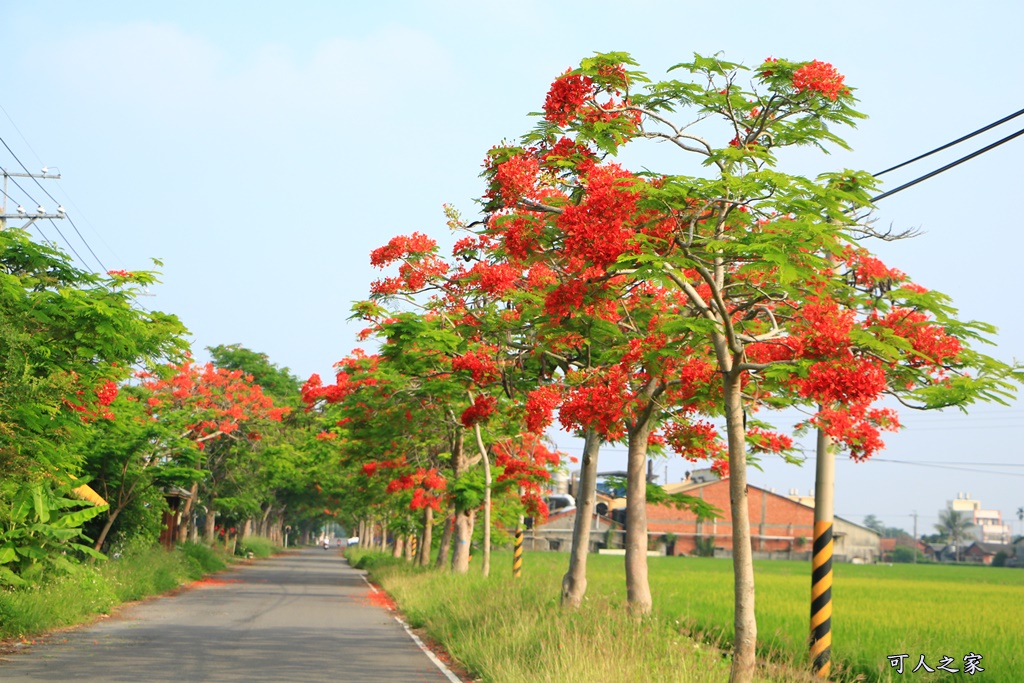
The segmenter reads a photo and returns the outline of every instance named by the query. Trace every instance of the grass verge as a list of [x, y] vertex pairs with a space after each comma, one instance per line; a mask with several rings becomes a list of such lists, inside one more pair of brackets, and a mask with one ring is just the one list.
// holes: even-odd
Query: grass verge
[[[718, 683], [728, 681], [729, 661], [724, 652], [713, 644], [686, 637], [682, 623], [658, 611], [642, 619], [629, 618], [621, 602], [605, 594], [592, 594], [578, 612], [564, 612], [557, 603], [559, 573], [527, 572], [521, 580], [514, 580], [505, 572], [496, 571], [488, 579], [475, 572], [463, 575], [412, 568], [401, 560], [362, 551], [349, 552], [350, 563], [365, 569], [395, 599], [413, 628], [422, 628], [478, 679], [489, 682], [588, 683], [611, 681]], [[758, 680], [780, 683], [809, 680], [802, 672], [772, 665], [761, 670]]]
[[[476, 565], [464, 576], [411, 568], [399, 559], [353, 551], [349, 561], [365, 568], [392, 595], [413, 626], [421, 627], [483, 681], [726, 681], [729, 661], [723, 655], [732, 637], [732, 562], [707, 558], [650, 558], [650, 581], [655, 603], [654, 615], [639, 621], [626, 617], [622, 558], [590, 556], [588, 597], [579, 613], [564, 613], [558, 605], [559, 586], [568, 558], [560, 553], [527, 553], [520, 582], [510, 578], [511, 553], [494, 552], [491, 578], [482, 578]], [[954, 659], [950, 667], [962, 669], [967, 653], [981, 654], [985, 681], [1024, 682], [1024, 625], [1019, 610], [1024, 601], [1024, 571], [988, 567], [840, 565], [835, 568], [833, 629], [835, 666], [830, 681], [902, 681], [886, 656], [907, 653], [904, 675], [911, 675], [922, 654], [934, 669], [945, 655]], [[807, 681], [806, 655], [810, 591], [810, 563], [766, 561], [755, 563], [761, 681]]]

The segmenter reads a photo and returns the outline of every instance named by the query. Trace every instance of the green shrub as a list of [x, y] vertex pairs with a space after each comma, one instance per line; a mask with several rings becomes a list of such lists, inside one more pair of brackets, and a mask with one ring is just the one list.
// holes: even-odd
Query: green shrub
[[198, 574], [193, 577], [197, 579], [207, 573], [211, 573], [223, 570], [227, 566], [226, 562], [218, 552], [203, 544], [184, 543], [178, 546], [178, 550], [186, 557], [193, 561]]
[[244, 542], [236, 544], [235, 555], [246, 557], [251, 553], [253, 557], [262, 558], [271, 557], [278, 549], [271, 540], [265, 537], [257, 536], [248, 536]]
[[359, 569], [363, 569], [369, 571], [391, 566], [410, 566], [408, 562], [403, 558], [396, 558], [392, 555], [388, 553], [382, 553], [378, 551], [358, 550], [350, 550], [345, 554], [351, 565]]

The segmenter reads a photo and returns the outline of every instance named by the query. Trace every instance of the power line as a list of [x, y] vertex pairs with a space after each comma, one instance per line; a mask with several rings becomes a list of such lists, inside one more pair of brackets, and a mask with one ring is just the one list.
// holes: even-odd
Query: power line
[[873, 197], [870, 201], [874, 203], [897, 193], [935, 176], [991, 150], [1024, 134], [1024, 128], [1000, 140], [929, 173], [919, 177], [894, 189]]
[[898, 169], [956, 145], [1002, 124], [1024, 114], [1024, 108], [1018, 111], [966, 135], [914, 158], [873, 174], [875, 178], [891, 171]]
[[2, 111], [11, 124], [12, 126], [35, 157], [38, 162], [42, 165], [44, 165], [44, 163], [24, 135], [13, 119], [3, 106], [0, 103], [0, 111]]
[[[25, 172], [46, 195], [50, 200], [59, 206], [59, 202], [50, 193], [28, 169], [2, 137], [0, 137], [0, 141]], [[108, 271], [91, 246], [78, 229], [73, 220], [65, 214], [66, 218], [72, 226], [78, 236], [83, 243], [104, 272]], [[55, 223], [51, 220], [54, 226], [63, 239], [67, 242], [66, 238], [61, 234]], [[77, 256], [77, 252], [68, 241], [68, 245]], [[79, 258], [84, 265], [86, 262], [79, 255]]]
[[[92, 272], [88, 264], [75, 249], [71, 243], [63, 234], [60, 229], [52, 219], [49, 220], [58, 234], [74, 255], [78, 258], [80, 263], [81, 263]], [[11, 180], [14, 184], [20, 190], [34, 203], [39, 204], [13, 177], [5, 173], [5, 176]], [[51, 247], [57, 248], [52, 241], [48, 240], [37, 225], [35, 226], [40, 235], [50, 243]], [[5, 192], [3, 194], [9, 198], [11, 197]], [[6, 143], [4, 143], [5, 147]]]
[[979, 474], [1007, 476], [1024, 477], [1024, 473], [1014, 472], [980, 471], [971, 468], [933, 464], [928, 464], [919, 462], [885, 459], [883, 458], [872, 458], [871, 461], [895, 464], [911, 465], [930, 468], [943, 469], [972, 472]]

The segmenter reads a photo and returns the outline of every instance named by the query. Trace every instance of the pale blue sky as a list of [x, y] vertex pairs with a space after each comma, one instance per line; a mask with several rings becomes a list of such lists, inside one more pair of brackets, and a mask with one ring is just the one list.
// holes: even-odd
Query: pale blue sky
[[[177, 313], [193, 331], [196, 348], [239, 341], [299, 374], [329, 374], [331, 364], [354, 348], [357, 325], [346, 322], [351, 301], [365, 297], [372, 277], [367, 253], [394, 235], [418, 230], [448, 240], [440, 205], [449, 201], [471, 215], [482, 188], [477, 172], [488, 147], [526, 132], [552, 78], [594, 51], [628, 50], [654, 78], [696, 51], [754, 65], [769, 55], [829, 61], [845, 74], [870, 118], [845, 135], [855, 151], [793, 156], [783, 170], [811, 174], [849, 166], [877, 171], [1023, 108], [1024, 8], [1019, 2], [735, 2], [726, 4], [674, 2], [468, 2], [453, 0], [426, 3], [268, 2], [80, 2], [65, 0], [0, 6], [6, 49], [3, 105], [23, 136], [0, 114], [0, 132], [26, 165], [59, 167], [64, 179], [48, 182], [107, 268], [143, 269], [151, 256], [165, 260], [164, 281], [146, 305]], [[922, 228], [924, 235], [906, 243], [877, 246], [884, 258], [923, 284], [950, 294], [965, 316], [994, 323], [1001, 329], [996, 356], [1024, 358], [1024, 332], [1017, 293], [1024, 230], [1012, 208], [1022, 183], [1022, 138], [879, 204], [880, 224]], [[905, 415], [908, 430], [888, 438], [887, 460], [1004, 462], [1014, 465], [966, 472], [880, 462], [838, 465], [837, 512], [859, 522], [869, 512], [906, 529], [916, 508], [925, 534], [946, 502], [962, 490], [1009, 517], [1024, 503], [1024, 414], [1019, 403], [1010, 409], [982, 406], [968, 415]], [[750, 482], [782, 491], [813, 487], [813, 468], [769, 463]], [[1024, 126], [1022, 118], [959, 148], [886, 178], [890, 188]], [[628, 158], [669, 169], [684, 161], [649, 147]], [[674, 459], [657, 464], [675, 480], [693, 465]], [[624, 454], [612, 450], [602, 459], [607, 470], [621, 467]], [[61, 227], [96, 269], [69, 226]], [[570, 437], [557, 438], [571, 452], [579, 452]], [[16, 165], [4, 150], [0, 165]]]

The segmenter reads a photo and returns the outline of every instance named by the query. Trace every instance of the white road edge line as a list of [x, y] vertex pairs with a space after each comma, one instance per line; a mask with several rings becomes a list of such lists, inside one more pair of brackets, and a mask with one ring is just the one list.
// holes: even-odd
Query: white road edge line
[[[452, 672], [423, 642], [410, 628], [407, 623], [397, 616], [392, 615], [403, 628], [412, 640], [428, 657], [432, 661], [451, 683], [463, 683], [463, 681]], [[367, 580], [366, 574], [361, 574], [361, 576], [368, 586], [372, 593], [378, 592], [375, 586]]]

